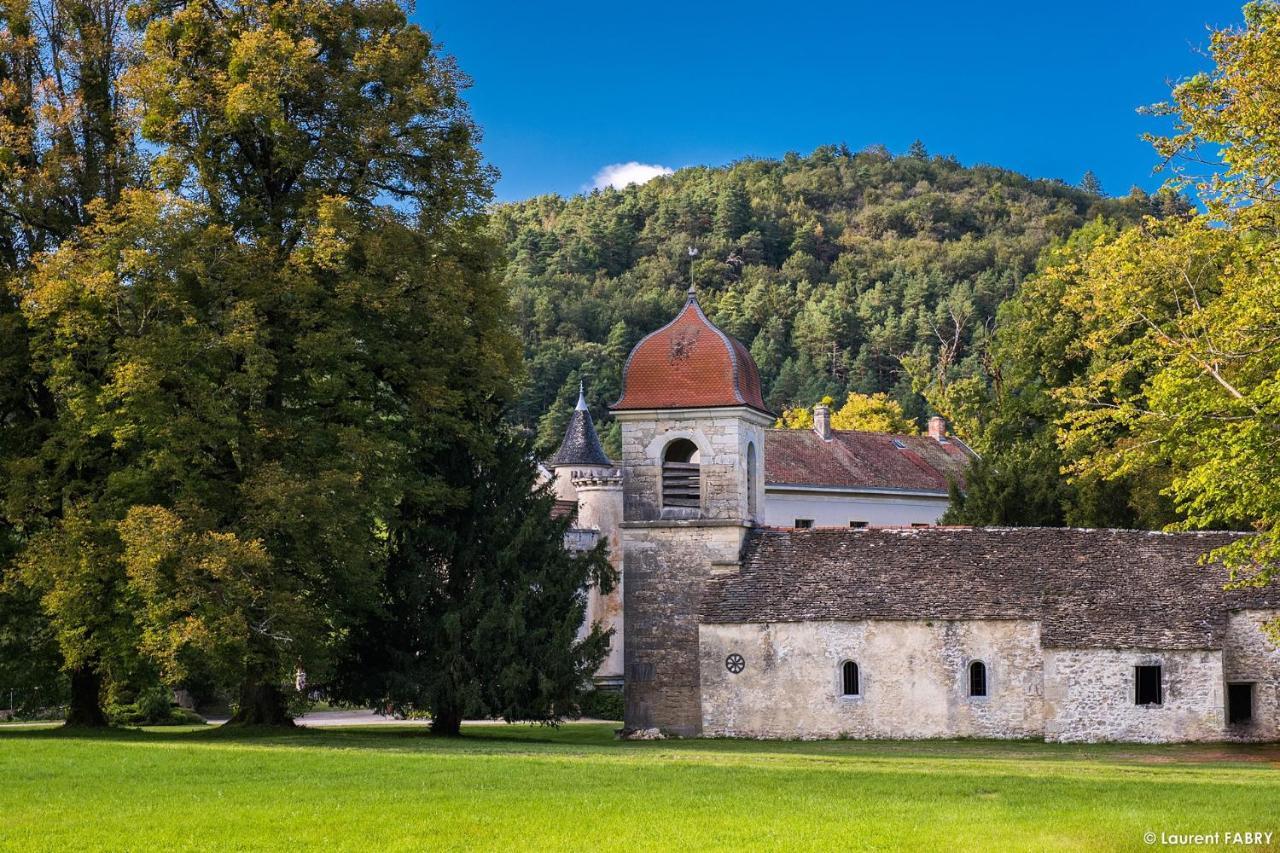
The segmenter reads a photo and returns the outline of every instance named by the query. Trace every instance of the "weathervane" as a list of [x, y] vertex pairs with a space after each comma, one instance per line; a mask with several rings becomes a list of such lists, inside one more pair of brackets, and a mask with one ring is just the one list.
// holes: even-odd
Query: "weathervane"
[[695, 296], [696, 290], [695, 290], [693, 266], [694, 259], [699, 254], [699, 250], [693, 246], [688, 246], [687, 251], [689, 259], [689, 283], [688, 294], [691, 298]]

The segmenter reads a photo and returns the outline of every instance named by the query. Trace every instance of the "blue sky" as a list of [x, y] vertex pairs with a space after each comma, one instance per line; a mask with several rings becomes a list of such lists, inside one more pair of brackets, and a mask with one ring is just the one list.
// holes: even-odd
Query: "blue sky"
[[933, 153], [951, 153], [967, 164], [982, 162], [1077, 183], [1086, 169], [1094, 169], [1108, 193], [1121, 194], [1134, 184], [1154, 190], [1163, 179], [1151, 173], [1158, 160], [1139, 134], [1159, 127], [1135, 108], [1167, 97], [1169, 83], [1203, 69], [1210, 27], [1239, 23], [1241, 3], [1216, 0], [1075, 0], [1065, 3], [870, 2], [866, 0], [826, 3], [700, 2], [470, 2], [420, 3], [413, 18], [432, 32], [475, 83], [466, 95], [484, 132], [484, 156], [501, 171], [498, 199], [513, 200], [547, 192], [570, 194], [591, 186], [602, 168], [632, 162], [673, 168], [808, 151], [822, 144], [843, 142], [856, 149], [878, 142], [900, 152], [919, 136]]

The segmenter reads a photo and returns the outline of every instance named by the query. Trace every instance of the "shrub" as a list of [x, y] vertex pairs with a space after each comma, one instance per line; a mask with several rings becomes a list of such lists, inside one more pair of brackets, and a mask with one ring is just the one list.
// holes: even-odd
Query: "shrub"
[[581, 716], [607, 720], [622, 720], [624, 715], [624, 700], [622, 692], [594, 689], [584, 695], [579, 708]]
[[196, 713], [179, 707], [173, 704], [171, 690], [163, 687], [153, 687], [141, 691], [133, 702], [110, 705], [107, 709], [108, 716], [113, 724], [128, 726], [201, 725], [206, 721]]

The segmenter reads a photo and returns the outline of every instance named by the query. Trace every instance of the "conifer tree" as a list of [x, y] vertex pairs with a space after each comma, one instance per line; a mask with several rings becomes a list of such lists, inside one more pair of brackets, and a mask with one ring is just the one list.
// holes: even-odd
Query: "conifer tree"
[[715, 228], [718, 235], [727, 240], [734, 240], [751, 229], [751, 209], [749, 197], [742, 183], [736, 180], [730, 180], [724, 189], [717, 204], [715, 219]]
[[591, 551], [574, 553], [563, 544], [571, 518], [553, 518], [554, 495], [549, 486], [535, 487], [537, 472], [528, 441], [506, 428], [493, 412], [481, 419], [497, 440], [490, 448], [464, 447], [444, 457], [454, 501], [425, 500], [422, 494], [404, 501], [391, 527], [390, 560], [378, 608], [357, 630], [352, 654], [340, 671], [339, 691], [346, 699], [429, 713], [434, 734], [456, 736], [463, 717], [472, 716], [552, 722], [573, 713], [582, 692], [607, 652], [611, 634], [594, 625], [581, 637], [588, 587], [594, 584], [609, 592], [616, 580], [602, 541]]

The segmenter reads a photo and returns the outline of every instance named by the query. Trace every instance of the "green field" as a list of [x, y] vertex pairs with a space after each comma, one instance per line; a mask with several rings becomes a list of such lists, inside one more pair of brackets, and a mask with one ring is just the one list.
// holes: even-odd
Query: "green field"
[[829, 849], [852, 848], [961, 849], [1148, 849], [1143, 833], [1266, 830], [1280, 844], [1280, 747], [1072, 746], [969, 741], [920, 743], [691, 741], [617, 742], [608, 726], [579, 724], [553, 729], [523, 726], [474, 726], [459, 741], [434, 740], [415, 731], [386, 727], [266, 735], [219, 731], [117, 731], [95, 735], [0, 728], [0, 845], [7, 849], [337, 849], [370, 850], [499, 849]]

